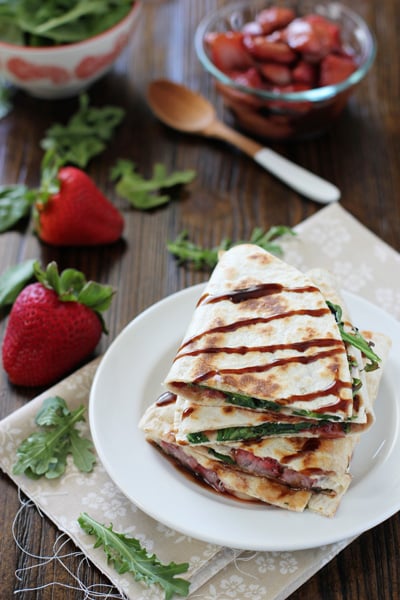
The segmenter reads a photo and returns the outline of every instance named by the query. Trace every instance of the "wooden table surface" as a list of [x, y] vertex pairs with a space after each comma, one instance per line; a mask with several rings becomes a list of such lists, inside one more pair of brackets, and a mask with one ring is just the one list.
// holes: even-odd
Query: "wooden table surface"
[[[105, 152], [91, 162], [86, 170], [124, 213], [126, 224], [123, 240], [109, 247], [60, 249], [40, 243], [27, 222], [0, 236], [0, 271], [29, 258], [38, 258], [43, 265], [54, 259], [60, 268], [73, 267], [84, 271], [88, 278], [112, 284], [118, 290], [114, 305], [107, 315], [108, 337], [103, 336], [97, 354], [102, 353], [128, 322], [149, 305], [175, 291], [207, 279], [209, 274], [178, 266], [166, 249], [166, 242], [185, 229], [193, 241], [212, 247], [224, 238], [246, 239], [255, 225], [265, 228], [275, 224], [295, 225], [320, 209], [320, 205], [305, 199], [269, 175], [247, 157], [223, 143], [177, 133], [161, 125], [153, 116], [146, 102], [146, 87], [153, 78], [166, 77], [183, 82], [209, 96], [223, 120], [229, 120], [216, 96], [209, 78], [203, 71], [195, 55], [193, 40], [195, 26], [202, 16], [216, 4], [216, 0], [147, 0], [134, 41], [112, 72], [90, 90], [92, 105], [115, 104], [126, 108], [125, 119]], [[396, 249], [400, 251], [400, 115], [398, 99], [400, 94], [399, 39], [396, 23], [400, 23], [400, 3], [396, 0], [347, 0], [347, 4], [364, 17], [376, 33], [378, 53], [372, 70], [350, 102], [346, 111], [332, 130], [321, 138], [300, 143], [271, 145], [275, 150], [336, 184], [342, 191], [342, 205], [362, 223]], [[400, 596], [400, 519], [398, 514], [382, 524], [363, 534], [291, 596], [291, 600], [397, 600]], [[0, 122], [0, 184], [24, 183], [31, 187], [38, 186], [42, 152], [39, 143], [46, 129], [55, 122], [64, 122], [77, 109], [77, 100], [47, 101], [34, 99], [23, 93], [14, 95], [12, 112]], [[149, 177], [154, 163], [162, 162], [169, 170], [191, 168], [197, 170], [197, 178], [179, 199], [151, 213], [130, 209], [115, 193], [114, 185], [108, 178], [109, 169], [117, 157], [133, 160], [142, 174]], [[16, 588], [40, 586], [44, 581], [71, 582], [63, 568], [53, 563], [22, 575], [22, 582], [17, 581], [14, 571], [31, 563], [13, 542], [12, 525], [20, 503], [16, 487], [6, 476], [0, 475], [1, 598], [11, 599]], [[58, 531], [48, 519], [29, 511], [19, 521], [16, 534], [33, 552], [49, 556]], [[4, 417], [25, 404], [42, 390], [17, 388], [9, 384], [5, 372], [0, 368], [0, 418]], [[64, 599], [85, 597], [67, 589], [49, 587], [23, 596], [30, 599]], [[106, 581], [95, 568], [87, 567], [87, 578], [92, 583]], [[8, 315], [1, 313], [0, 341], [4, 334]], [[71, 542], [66, 549], [75, 550]]]

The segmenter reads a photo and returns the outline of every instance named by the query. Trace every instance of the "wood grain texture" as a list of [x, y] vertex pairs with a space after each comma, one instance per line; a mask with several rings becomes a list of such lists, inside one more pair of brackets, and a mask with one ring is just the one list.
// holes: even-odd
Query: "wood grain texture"
[[[230, 119], [195, 56], [193, 41], [195, 26], [203, 15], [217, 4], [217, 0], [147, 0], [135, 38], [112, 72], [89, 91], [93, 105], [117, 104], [126, 108], [126, 117], [106, 151], [89, 165], [87, 171], [124, 214], [126, 221], [124, 239], [112, 246], [100, 248], [57, 249], [40, 243], [32, 232], [32, 223], [26, 220], [11, 231], [0, 235], [0, 271], [29, 258], [38, 257], [43, 265], [55, 259], [61, 268], [74, 267], [84, 271], [88, 278], [112, 284], [118, 289], [113, 309], [105, 316], [110, 334], [100, 342], [97, 353], [102, 353], [128, 322], [149, 305], [175, 291], [207, 279], [209, 274], [178, 266], [165, 249], [166, 242], [185, 229], [195, 242], [209, 246], [217, 245], [223, 237], [246, 239], [255, 225], [265, 228], [275, 224], [295, 225], [320, 209], [319, 205], [304, 199], [265, 172], [249, 158], [222, 142], [177, 133], [160, 124], [153, 116], [146, 102], [146, 87], [153, 78], [164, 77], [180, 81], [207, 96], [217, 108], [219, 116], [229, 124]], [[400, 250], [400, 116], [399, 112], [400, 76], [397, 58], [400, 52], [398, 32], [394, 24], [400, 22], [400, 3], [396, 0], [346, 0], [348, 4], [368, 21], [376, 34], [378, 45], [377, 59], [370, 73], [350, 101], [345, 113], [332, 130], [321, 138], [301, 143], [271, 145], [276, 151], [334, 183], [342, 190], [342, 204], [353, 215], [395, 249]], [[381, 525], [362, 535], [291, 596], [291, 600], [396, 600], [400, 597], [400, 519], [398, 514]], [[32, 188], [38, 185], [42, 152], [39, 145], [46, 129], [55, 122], [64, 122], [77, 108], [77, 99], [53, 102], [37, 100], [17, 91], [13, 99], [14, 110], [0, 122], [0, 184], [24, 183]], [[29, 600], [65, 600], [84, 596], [65, 587], [49, 588], [14, 597], [16, 589], [41, 586], [50, 580], [70, 585], [72, 580], [60, 565], [53, 563], [21, 574], [21, 581], [16, 580], [15, 571], [33, 563], [16, 547], [12, 535], [12, 524], [20, 505], [16, 488], [6, 476], [0, 474], [1, 598], [23, 597]], [[117, 157], [131, 159], [145, 176], [150, 175], [154, 163], [162, 162], [169, 170], [191, 168], [197, 170], [197, 178], [182, 195], [168, 206], [149, 213], [135, 211], [116, 195], [108, 174]], [[34, 554], [51, 555], [59, 532], [47, 518], [27, 509], [16, 522], [16, 535]], [[13, 388], [0, 368], [0, 419], [22, 406], [42, 390]], [[107, 580], [93, 567], [87, 565], [82, 568], [87, 583], [107, 584]], [[0, 341], [4, 335], [6, 316], [3, 312], [0, 324]], [[72, 571], [78, 567], [78, 558], [68, 563]], [[75, 546], [69, 541], [65, 551], [74, 552]]]

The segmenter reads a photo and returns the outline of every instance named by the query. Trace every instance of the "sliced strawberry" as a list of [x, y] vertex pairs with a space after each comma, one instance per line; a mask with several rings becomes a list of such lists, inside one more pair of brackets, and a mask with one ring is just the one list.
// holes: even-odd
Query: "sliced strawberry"
[[262, 102], [257, 96], [235, 89], [232, 87], [221, 83], [217, 81], [215, 85], [217, 90], [222, 96], [229, 107], [232, 104], [246, 108], [256, 109], [262, 107]]
[[239, 84], [247, 87], [259, 89], [263, 88], [263, 82], [261, 78], [259, 73], [255, 67], [251, 67], [245, 71], [234, 71], [227, 73], [229, 77]]
[[261, 24], [256, 21], [249, 21], [242, 27], [242, 31], [244, 34], [253, 35], [261, 35], [263, 34], [263, 30], [261, 26]]
[[[269, 102], [269, 106], [272, 110], [280, 112], [295, 114], [299, 113], [304, 114], [312, 109], [312, 103], [308, 101], [294, 101], [278, 100]], [[292, 84], [281, 86], [274, 86], [273, 91], [281, 94], [302, 92], [311, 89], [308, 85], [301, 83], [290, 83]]]
[[297, 64], [292, 70], [292, 78], [294, 82], [308, 84], [311, 88], [315, 85], [317, 77], [317, 71], [316, 66], [312, 64], [301, 59]]
[[286, 39], [290, 48], [305, 55], [309, 61], [318, 62], [331, 52], [338, 50], [340, 46], [340, 34], [337, 26], [320, 15], [308, 15], [308, 16], [294, 19], [288, 26], [285, 31]]
[[264, 34], [268, 34], [278, 29], [281, 29], [287, 26], [295, 17], [295, 13], [291, 8], [280, 7], [276, 6], [262, 10], [257, 16], [257, 21], [261, 26]]
[[251, 132], [255, 136], [278, 140], [286, 138], [293, 134], [293, 129], [288, 118], [279, 116], [277, 117], [273, 115], [269, 117], [259, 112], [248, 107], [244, 107], [241, 105], [231, 101], [229, 106], [234, 114], [237, 121], [244, 129]]
[[331, 54], [323, 59], [320, 66], [320, 75], [319, 84], [320, 86], [333, 85], [341, 82], [347, 79], [357, 68], [355, 61], [350, 56], [342, 56]]
[[291, 70], [287, 65], [271, 62], [265, 62], [259, 64], [259, 69], [262, 74], [270, 83], [278, 85], [288, 85], [292, 80], [292, 74]]
[[318, 14], [309, 14], [303, 18], [312, 25], [314, 30], [318, 35], [321, 41], [325, 47], [329, 48], [329, 52], [339, 51], [341, 47], [341, 37], [339, 25]]
[[282, 42], [286, 44], [285, 31], [286, 30], [277, 30], [265, 36], [265, 40], [272, 42]]
[[240, 32], [229, 32], [219, 33], [213, 32], [206, 35], [205, 44], [210, 56], [210, 58], [217, 68], [226, 73], [228, 71], [246, 69], [252, 66], [252, 61], [243, 44], [244, 33]]
[[268, 40], [265, 36], [250, 36], [246, 35], [243, 39], [243, 43], [245, 47], [254, 58], [263, 61], [275, 61], [279, 63], [290, 64], [296, 59], [296, 53], [283, 42], [276, 42]]

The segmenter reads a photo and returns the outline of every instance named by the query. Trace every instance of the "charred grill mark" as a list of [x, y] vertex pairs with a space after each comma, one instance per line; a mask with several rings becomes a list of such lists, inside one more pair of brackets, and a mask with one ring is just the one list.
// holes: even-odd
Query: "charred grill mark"
[[284, 312], [266, 317], [255, 317], [253, 318], [240, 320], [229, 324], [214, 327], [190, 338], [184, 342], [178, 350], [178, 355], [183, 349], [183, 348], [207, 335], [215, 333], [225, 333], [235, 331], [241, 328], [253, 326], [262, 323], [268, 323], [274, 320], [282, 319], [299, 315], [305, 315], [318, 318], [327, 314], [331, 314], [329, 308], [313, 309], [300, 309]]
[[281, 463], [286, 464], [294, 460], [304, 456], [310, 453], [317, 451], [320, 446], [321, 442], [319, 438], [308, 438], [297, 451], [292, 454], [281, 457]]
[[203, 354], [215, 354], [220, 353], [244, 355], [251, 352], [270, 353], [287, 350], [292, 350], [304, 353], [310, 348], [319, 347], [339, 347], [343, 349], [343, 341], [332, 338], [316, 338], [309, 340], [284, 344], [279, 344], [259, 346], [249, 347], [250, 346], [227, 347], [208, 347], [180, 353], [177, 354], [175, 360], [184, 356], [197, 356]]
[[[352, 404], [352, 400], [349, 400], [340, 398], [341, 389], [351, 389], [351, 383], [345, 381], [337, 380], [330, 385], [323, 389], [304, 394], [295, 394], [274, 400], [278, 404], [281, 406], [285, 406], [295, 402], [309, 402], [313, 400], [331, 395], [339, 397], [339, 401], [329, 407], [324, 406], [319, 409], [313, 409], [313, 412], [322, 414], [326, 412], [328, 407], [330, 413], [333, 413], [342, 410], [346, 411], [347, 407]], [[271, 411], [264, 411], [264, 414], [268, 414], [268, 420], [271, 420]], [[283, 415], [280, 415], [276, 418], [282, 419]], [[290, 420], [290, 416], [286, 415], [286, 418]], [[297, 415], [295, 419], [299, 418]]]
[[[309, 355], [299, 355], [277, 359], [269, 363], [261, 365], [248, 366], [240, 368], [217, 369], [206, 372], [194, 379], [193, 383], [197, 384], [216, 375], [242, 374], [247, 373], [258, 373], [265, 372], [271, 369], [293, 363], [307, 364], [331, 357], [342, 352], [342, 347], [332, 349]], [[352, 387], [350, 383], [348, 387]]]

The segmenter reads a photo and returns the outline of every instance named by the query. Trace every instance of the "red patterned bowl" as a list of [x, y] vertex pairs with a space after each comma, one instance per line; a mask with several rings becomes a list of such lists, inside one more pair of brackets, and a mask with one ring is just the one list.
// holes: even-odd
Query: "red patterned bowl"
[[135, 28], [141, 8], [141, 2], [135, 0], [132, 9], [124, 19], [114, 26], [100, 34], [78, 43], [48, 47], [32, 47], [15, 45], [0, 41], [0, 77], [35, 97], [50, 99], [71, 97], [78, 94], [106, 73], [112, 66], [128, 43]]

